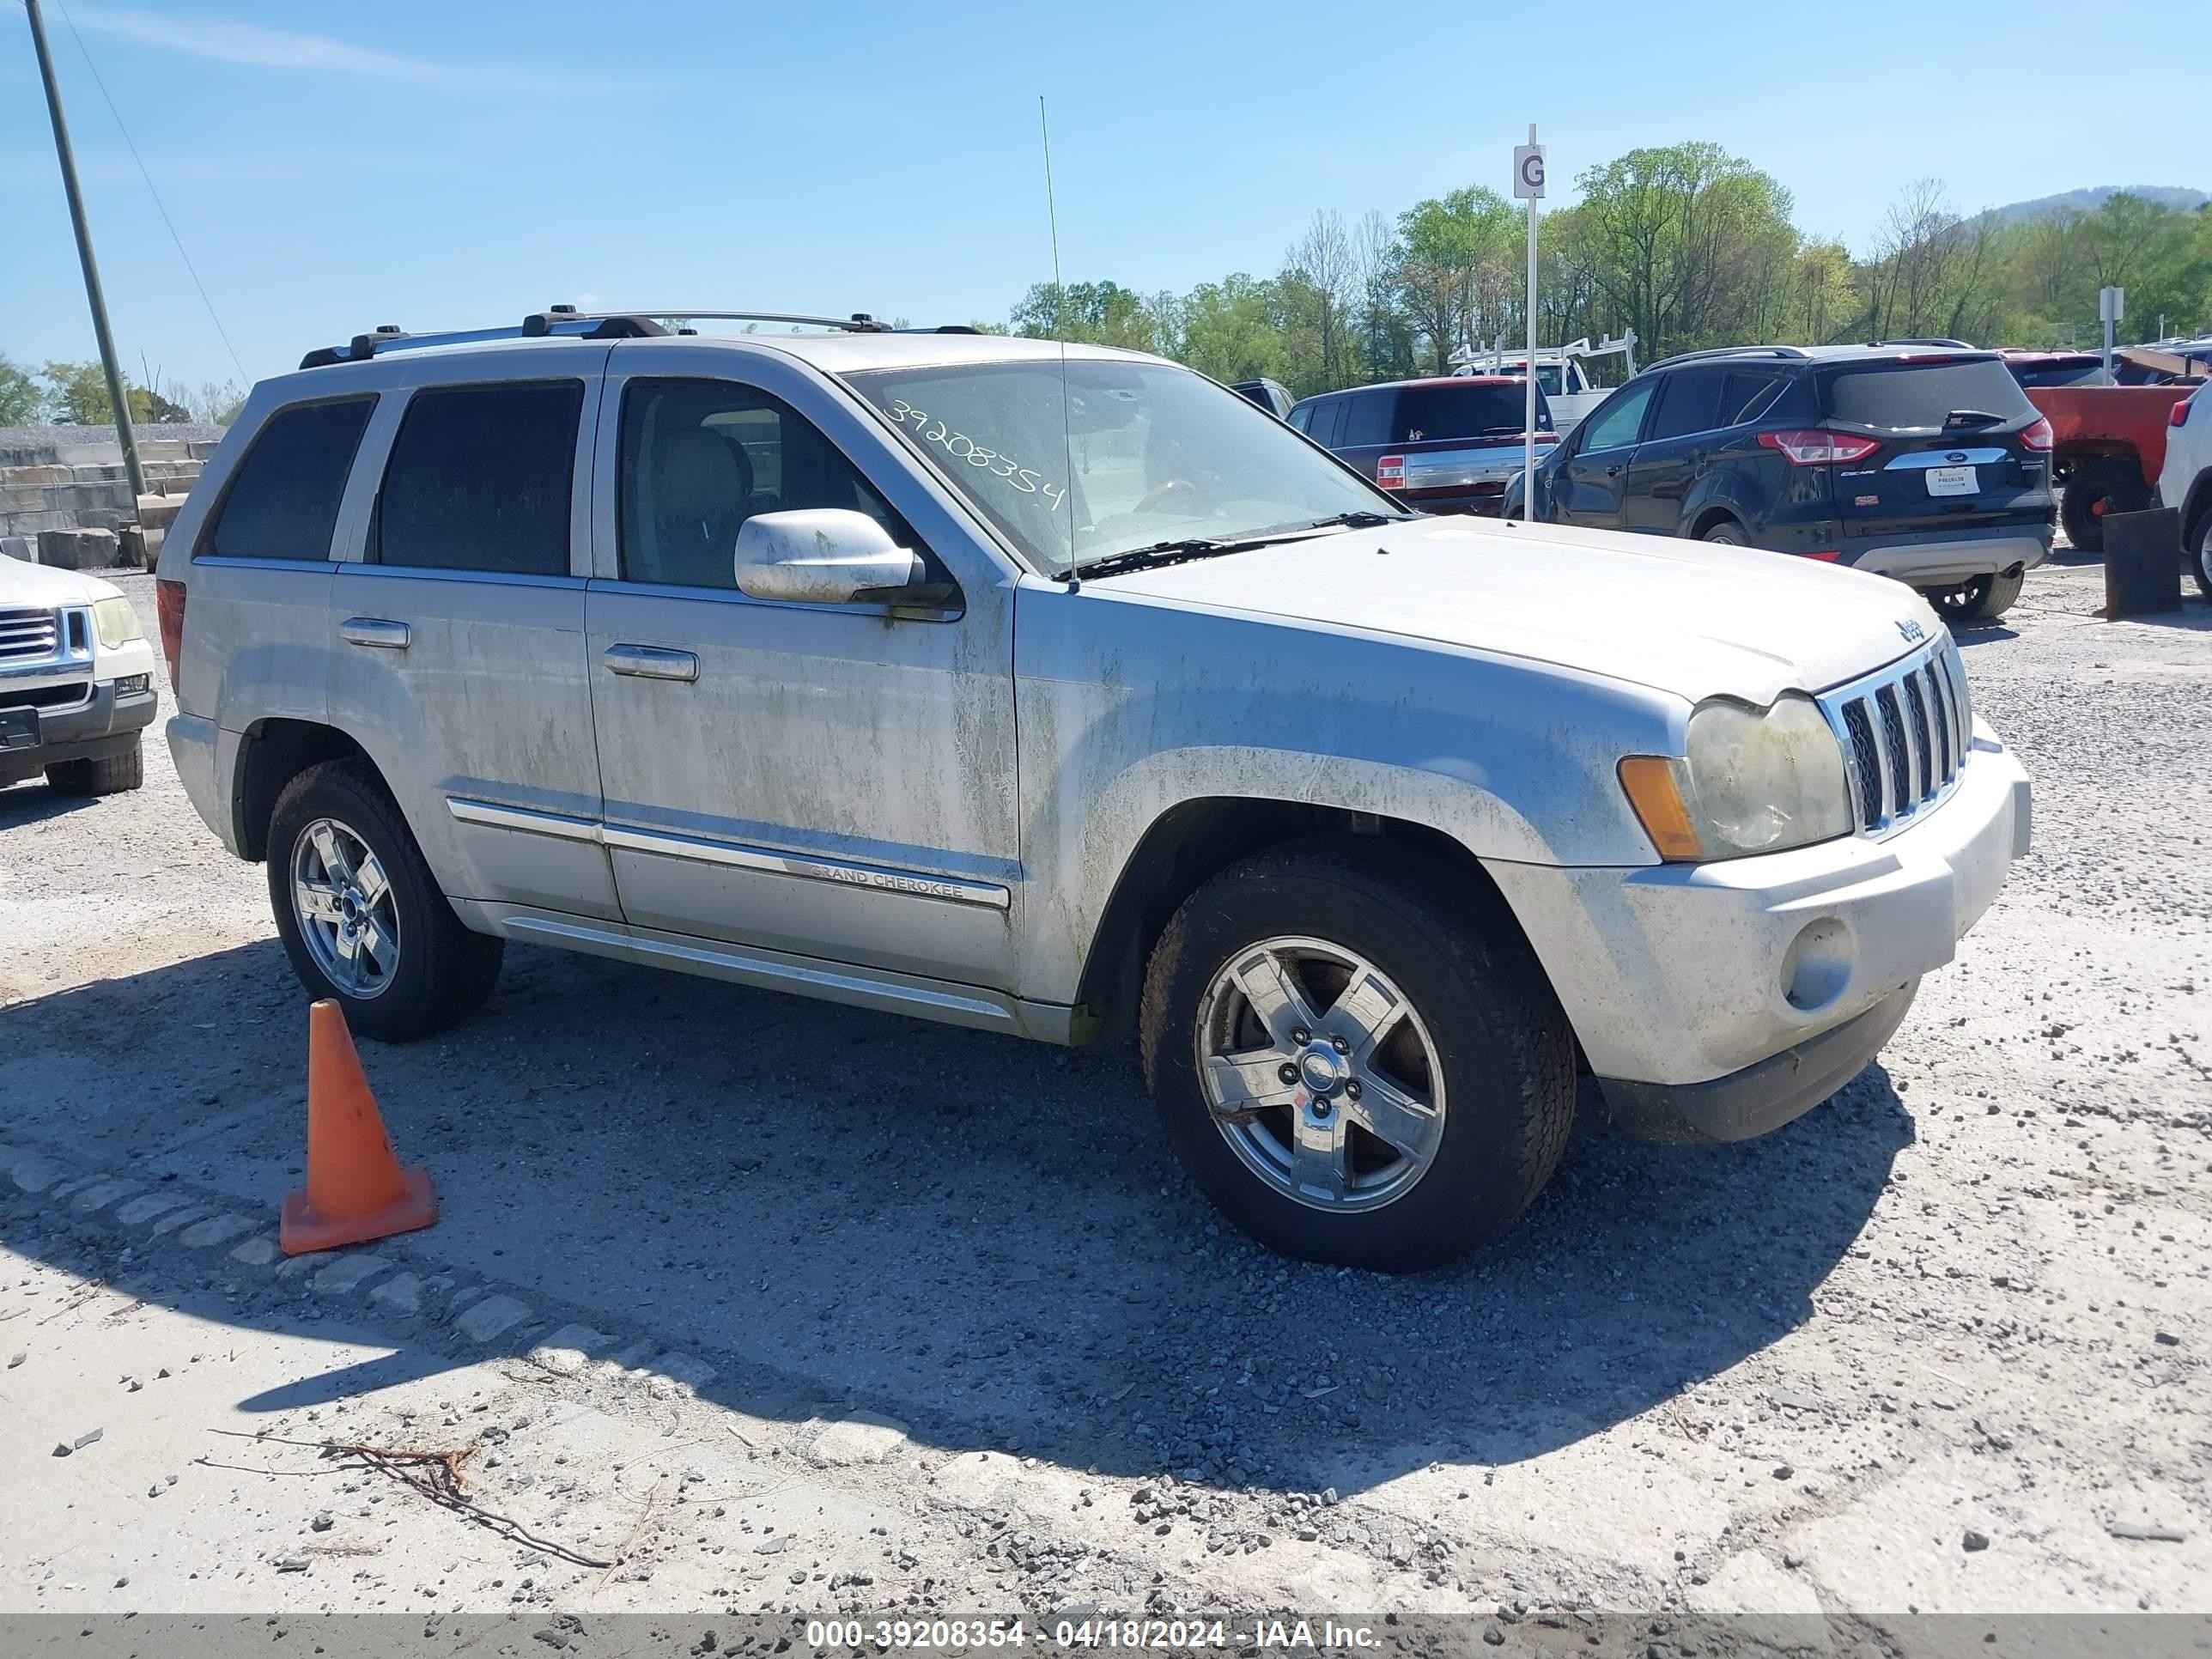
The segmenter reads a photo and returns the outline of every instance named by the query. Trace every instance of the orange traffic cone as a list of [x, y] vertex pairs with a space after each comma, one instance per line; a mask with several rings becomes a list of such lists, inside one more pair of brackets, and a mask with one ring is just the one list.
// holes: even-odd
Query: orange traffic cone
[[326, 999], [315, 1001], [310, 1010], [307, 1187], [285, 1197], [281, 1209], [280, 1246], [288, 1256], [320, 1251], [426, 1227], [436, 1221], [438, 1206], [426, 1170], [401, 1169], [386, 1134], [337, 1002]]

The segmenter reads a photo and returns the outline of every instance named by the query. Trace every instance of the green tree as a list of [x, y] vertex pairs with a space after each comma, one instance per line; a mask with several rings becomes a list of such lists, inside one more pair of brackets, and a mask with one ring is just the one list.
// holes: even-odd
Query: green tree
[[[40, 373], [49, 385], [48, 411], [52, 419], [65, 424], [101, 425], [112, 423], [113, 413], [102, 368], [99, 362], [47, 362]], [[189, 421], [191, 416], [179, 403], [149, 388], [125, 382], [132, 422], [138, 423]]]
[[28, 425], [39, 420], [45, 400], [32, 374], [0, 353], [0, 426]]
[[1023, 336], [1111, 346], [1142, 351], [1160, 351], [1164, 345], [1158, 319], [1142, 296], [1112, 281], [1060, 285], [1050, 283], [1034, 284], [1012, 313], [1012, 332]]

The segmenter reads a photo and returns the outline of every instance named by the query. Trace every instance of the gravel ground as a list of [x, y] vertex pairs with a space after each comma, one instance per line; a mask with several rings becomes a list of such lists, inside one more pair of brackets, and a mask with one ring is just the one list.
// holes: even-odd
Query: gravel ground
[[[1586, 1111], [1559, 1178], [1510, 1240], [1455, 1269], [1400, 1280], [1282, 1261], [1217, 1224], [1161, 1146], [1127, 1051], [1066, 1052], [516, 946], [485, 1012], [425, 1046], [362, 1048], [396, 1143], [434, 1171], [445, 1208], [437, 1228], [293, 1277], [254, 1245], [300, 1171], [304, 1010], [271, 932], [262, 869], [230, 861], [191, 813], [157, 744], [142, 793], [84, 805], [27, 785], [0, 798], [0, 1609], [511, 1609], [1245, 1607], [1814, 1613], [2212, 1611], [2206, 1275], [2212, 1261], [2211, 610], [2106, 624], [2095, 564], [2039, 571], [2012, 616], [1963, 640], [1978, 704], [2036, 777], [2035, 848], [1877, 1063], [1820, 1110], [1758, 1143], [1688, 1152], [1636, 1146]], [[532, 1528], [518, 1540], [359, 1466], [322, 1474], [313, 1448], [222, 1438], [219, 1431], [474, 1452], [469, 1498]], [[561, 1337], [580, 1325], [623, 1360], [587, 1364]], [[198, 1248], [166, 1197], [179, 1217], [242, 1218]], [[150, 582], [123, 580], [151, 626]]]

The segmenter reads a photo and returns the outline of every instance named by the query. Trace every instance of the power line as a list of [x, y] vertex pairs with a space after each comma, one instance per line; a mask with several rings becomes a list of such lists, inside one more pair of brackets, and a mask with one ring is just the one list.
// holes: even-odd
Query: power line
[[242, 380], [250, 386], [252, 380], [234, 349], [160, 195], [116, 105], [73, 21], [61, 0], [55, 0], [118, 128], [156, 207], [216, 331]]

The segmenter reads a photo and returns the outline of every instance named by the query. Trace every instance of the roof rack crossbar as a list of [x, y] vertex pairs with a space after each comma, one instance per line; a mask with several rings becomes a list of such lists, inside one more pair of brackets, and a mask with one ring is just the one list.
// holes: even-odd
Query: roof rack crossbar
[[647, 317], [623, 315], [583, 317], [564, 312], [556, 315], [534, 314], [517, 325], [477, 329], [410, 332], [387, 324], [368, 334], [357, 335], [345, 346], [320, 348], [307, 353], [301, 362], [302, 370], [368, 360], [391, 351], [552, 336], [596, 338], [635, 337], [665, 334], [667, 331]]
[[1801, 348], [1784, 346], [1729, 346], [1704, 349], [1678, 353], [1649, 366], [1654, 368], [1695, 361], [1729, 358], [1766, 358], [1787, 360], [1808, 360], [1811, 355]]

